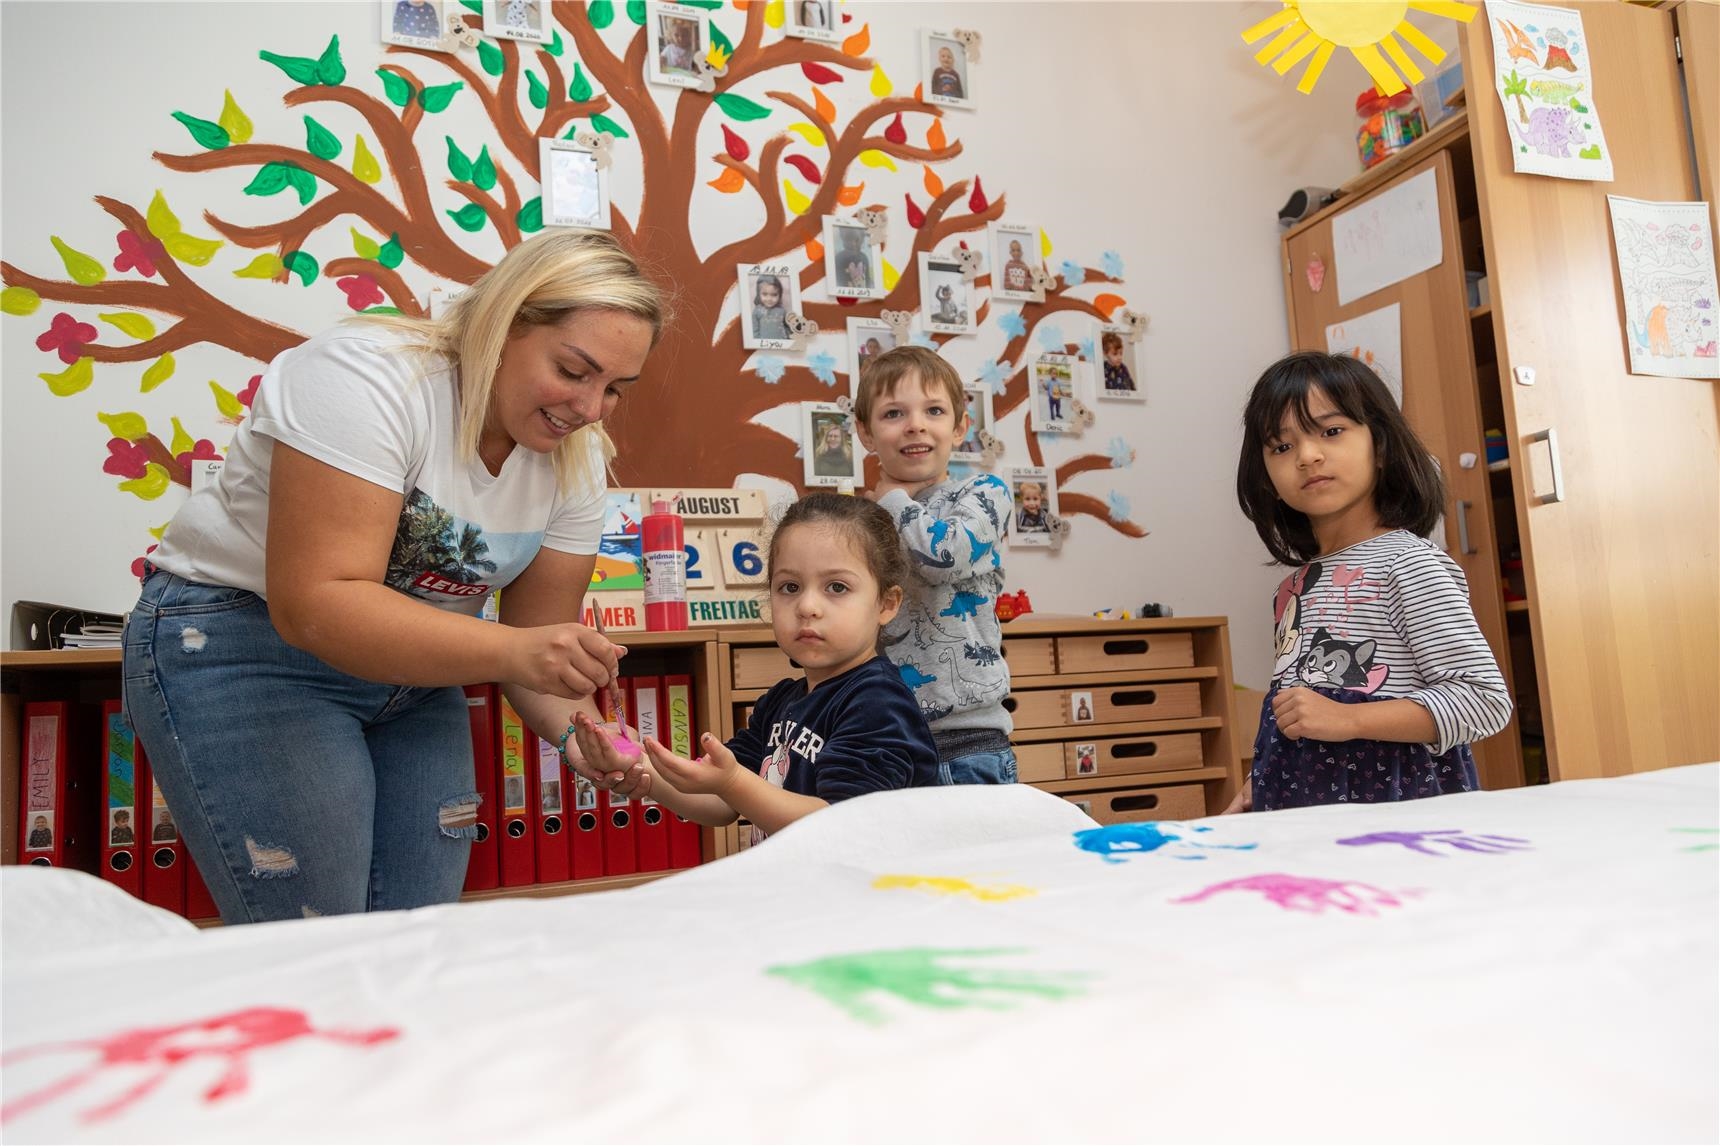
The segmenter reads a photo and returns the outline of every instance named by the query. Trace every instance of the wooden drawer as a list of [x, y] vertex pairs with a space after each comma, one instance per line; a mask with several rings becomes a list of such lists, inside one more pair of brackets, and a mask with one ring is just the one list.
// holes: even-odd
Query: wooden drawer
[[1067, 743], [1062, 746], [1065, 775], [1069, 779], [1115, 775], [1127, 775], [1198, 768], [1203, 764], [1202, 736], [1197, 732]]
[[1190, 667], [1194, 665], [1193, 638], [1189, 632], [1149, 633], [1056, 637], [1057, 671], [1064, 674]]
[[1201, 715], [1200, 686], [1197, 681], [1163, 684], [1120, 685], [1073, 689], [1025, 689], [1012, 692], [1002, 703], [1011, 714], [1016, 727], [1021, 729], [1061, 727], [1076, 725], [1195, 718]]
[[1065, 778], [1064, 754], [1062, 744], [1048, 743], [1013, 745], [1018, 767], [1018, 781], [1024, 783], [1041, 783], [1059, 781]]
[[1065, 799], [1079, 807], [1101, 825], [1140, 821], [1197, 819], [1207, 816], [1203, 787], [1198, 784], [1144, 788], [1108, 789], [1066, 795]]
[[1049, 637], [1039, 638], [1025, 638], [1007, 638], [1002, 641], [1002, 650], [1012, 677], [1053, 675], [1057, 671], [1054, 639]]
[[778, 647], [736, 647], [731, 649], [731, 665], [734, 689], [762, 689], [771, 687], [781, 680], [797, 674], [788, 657]]

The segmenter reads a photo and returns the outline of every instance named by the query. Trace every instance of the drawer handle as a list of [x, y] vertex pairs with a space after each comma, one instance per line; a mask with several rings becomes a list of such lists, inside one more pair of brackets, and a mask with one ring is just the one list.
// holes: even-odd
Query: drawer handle
[[1142, 743], [1125, 743], [1114, 746], [1112, 750], [1112, 755], [1119, 758], [1142, 757], [1150, 757], [1156, 754], [1158, 747], [1157, 742], [1149, 741]]
[[1103, 641], [1102, 649], [1105, 655], [1138, 655], [1149, 651], [1149, 642], [1145, 639], [1117, 639]]
[[1138, 811], [1157, 809], [1159, 802], [1159, 795], [1151, 793], [1140, 795], [1115, 797], [1111, 802], [1112, 809], [1119, 812]]
[[1111, 697], [1112, 706], [1143, 705], [1156, 705], [1156, 690], [1147, 689], [1145, 690], [1125, 691], [1113, 693]]

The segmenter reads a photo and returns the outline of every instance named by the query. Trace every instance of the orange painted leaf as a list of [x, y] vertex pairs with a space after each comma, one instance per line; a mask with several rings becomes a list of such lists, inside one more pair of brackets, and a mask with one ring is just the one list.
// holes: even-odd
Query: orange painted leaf
[[746, 180], [739, 171], [729, 168], [716, 178], [708, 182], [708, 186], [726, 194], [732, 194], [741, 190], [746, 184]]
[[858, 203], [865, 187], [864, 181], [860, 184], [850, 186], [846, 185], [840, 188], [837, 199], [840, 206], [853, 206]]
[[805, 253], [809, 260], [816, 262], [824, 257], [824, 248], [819, 238], [808, 239], [804, 246]]
[[927, 143], [929, 148], [935, 150], [943, 150], [947, 145], [946, 135], [941, 120], [934, 119], [927, 133]]
[[930, 166], [923, 167], [924, 175], [924, 185], [929, 195], [935, 199], [943, 193], [944, 185], [942, 181]]
[[1092, 301], [1093, 306], [1104, 314], [1108, 321], [1114, 311], [1125, 304], [1126, 300], [1116, 294], [1104, 293], [1095, 297]]
[[852, 56], [862, 56], [870, 46], [869, 25], [863, 25], [859, 31], [844, 40], [842, 47], [845, 54]]
[[923, 83], [921, 84], [916, 84], [914, 92], [914, 99], [919, 102], [924, 102], [923, 93]]
[[836, 110], [831, 100], [820, 90], [815, 88], [813, 92], [815, 109], [824, 122], [834, 126], [836, 122]]

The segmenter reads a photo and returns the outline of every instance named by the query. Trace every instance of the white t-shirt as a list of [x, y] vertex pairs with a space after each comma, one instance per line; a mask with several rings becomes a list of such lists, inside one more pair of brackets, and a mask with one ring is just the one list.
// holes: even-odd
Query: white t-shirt
[[[505, 586], [525, 570], [542, 547], [582, 555], [598, 551], [605, 505], [603, 486], [559, 493], [552, 456], [516, 446], [495, 476], [476, 458], [462, 462], [455, 455], [458, 420], [457, 372], [451, 361], [408, 348], [406, 335], [383, 328], [343, 324], [276, 357], [262, 377], [250, 414], [237, 430], [217, 480], [202, 488], [181, 507], [149, 561], [192, 581], [248, 589], [264, 596], [270, 465], [275, 441], [405, 497], [385, 579], [390, 587], [449, 611], [478, 615], [490, 591]], [[601, 473], [601, 459], [594, 457], [591, 473]]]

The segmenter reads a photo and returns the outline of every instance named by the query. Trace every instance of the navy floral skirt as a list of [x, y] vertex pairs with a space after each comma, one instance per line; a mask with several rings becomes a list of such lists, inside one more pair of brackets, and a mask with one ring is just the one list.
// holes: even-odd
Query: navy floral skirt
[[[1253, 808], [1258, 811], [1346, 802], [1393, 802], [1476, 790], [1480, 787], [1473, 755], [1468, 745], [1457, 745], [1441, 755], [1432, 754], [1427, 745], [1369, 740], [1330, 742], [1307, 739], [1293, 740], [1280, 733], [1272, 707], [1276, 687], [1264, 699], [1255, 747], [1252, 777]], [[1346, 689], [1315, 688], [1319, 695], [1342, 704], [1372, 703], [1376, 698]]]

